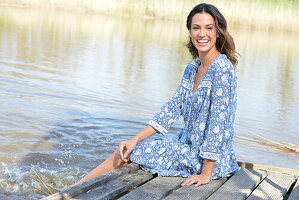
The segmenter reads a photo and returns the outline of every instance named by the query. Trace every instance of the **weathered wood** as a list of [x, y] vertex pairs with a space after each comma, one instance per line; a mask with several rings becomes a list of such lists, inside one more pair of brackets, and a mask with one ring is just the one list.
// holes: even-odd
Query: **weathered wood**
[[283, 168], [272, 166], [251, 163], [238, 161], [238, 165], [243, 168], [257, 170], [273, 171], [275, 172], [286, 173], [294, 175], [299, 176], [299, 170], [297, 169]]
[[265, 171], [256, 170], [258, 171], [243, 169], [241, 169], [235, 174], [227, 181], [214, 193], [207, 199], [212, 200], [216, 200], [223, 199], [225, 196], [225, 199], [237, 200], [246, 199], [252, 191], [261, 181], [266, 175]]
[[136, 164], [132, 163], [124, 167], [110, 172], [93, 179], [90, 180], [78, 185], [74, 186], [75, 187], [65, 189], [58, 193], [56, 193], [47, 197], [46, 197], [41, 200], [62, 200], [71, 199], [71, 198], [79, 195], [97, 187], [107, 182], [125, 174], [133, 172], [139, 169], [140, 169], [138, 164]]
[[215, 180], [211, 180], [209, 184], [204, 185], [197, 187], [193, 185], [194, 186], [183, 186], [176, 190], [165, 198], [165, 200], [180, 200], [184, 199], [193, 200], [202, 200], [206, 199], [220, 187], [221, 187], [224, 182], [227, 181], [228, 178], [220, 178], [222, 179]]
[[146, 200], [151, 200], [160, 199], [164, 197], [174, 190], [175, 189], [179, 187], [184, 180], [184, 178], [178, 177], [163, 177], [159, 176], [141, 186], [122, 197], [119, 199], [124, 200], [141, 200], [139, 199]]
[[[133, 200], [162, 199], [171, 200], [186, 199], [190, 200], [195, 199], [226, 199], [235, 200], [248, 198], [249, 199], [282, 199], [292, 184], [295, 180], [295, 175], [299, 175], [299, 170], [287, 169], [280, 168], [263, 165], [239, 162], [239, 165], [249, 169], [242, 169], [230, 178], [224, 178], [216, 180], [212, 180], [209, 184], [198, 187], [193, 186], [189, 187], [185, 186], [181, 188], [181, 184], [184, 179], [180, 177], [157, 177], [152, 179], [153, 175], [148, 172], [142, 171], [137, 164], [130, 164], [122, 168], [103, 175], [94, 179], [88, 181], [45, 198], [42, 200], [59, 200], [66, 199], [81, 200], [96, 199], [123, 199]], [[297, 200], [299, 195], [299, 181], [297, 180], [296, 184], [289, 196], [288, 200]], [[269, 173], [269, 177], [265, 178], [267, 170]]]
[[287, 191], [295, 180], [295, 176], [294, 175], [290, 175], [279, 173], [273, 172], [269, 171], [271, 172], [268, 172], [268, 175], [262, 182], [252, 193], [248, 198], [248, 200], [269, 200], [267, 199], [276, 200], [282, 200], [285, 195]]
[[292, 191], [291, 192], [289, 197], [288, 200], [298, 200], [299, 198], [299, 177], [297, 177], [297, 180], [295, 185]]
[[106, 200], [114, 198], [123, 193], [135, 187], [136, 187], [152, 178], [153, 176], [151, 173], [140, 170], [137, 171], [117, 178], [104, 184], [99, 187], [92, 190], [87, 193], [84, 193], [78, 196], [74, 197], [77, 200], [81, 200], [94, 199], [96, 196], [96, 199], [101, 200]]

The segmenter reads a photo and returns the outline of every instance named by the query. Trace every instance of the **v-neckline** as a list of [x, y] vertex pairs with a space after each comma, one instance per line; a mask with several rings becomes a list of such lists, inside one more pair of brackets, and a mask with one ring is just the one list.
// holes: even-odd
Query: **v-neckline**
[[196, 89], [195, 88], [195, 83], [196, 75], [198, 68], [196, 70], [194, 74], [193, 80], [193, 84], [191, 85], [193, 85], [191, 89], [193, 90], [191, 92], [193, 96], [198, 89], [202, 81], [203, 81], [207, 74], [211, 66], [209, 66], [209, 68], [206, 73], [199, 82], [199, 83]]
[[191, 91], [191, 95], [194, 95], [198, 89], [200, 85], [205, 78], [209, 72], [212, 66], [216, 60], [218, 60], [219, 57], [223, 55], [224, 54], [221, 54], [217, 56], [212, 62], [209, 67], [209, 68], [204, 76], [200, 81], [199, 84], [195, 90], [194, 93], [193, 93], [195, 81], [196, 73], [201, 63], [199, 59], [199, 62], [196, 68], [195, 67], [195, 72], [193, 76], [193, 79]]

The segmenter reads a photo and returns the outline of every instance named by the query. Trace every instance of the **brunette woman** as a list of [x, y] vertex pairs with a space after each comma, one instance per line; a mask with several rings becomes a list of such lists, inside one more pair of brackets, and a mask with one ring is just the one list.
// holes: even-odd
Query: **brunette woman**
[[[235, 65], [237, 65], [235, 46], [233, 39], [227, 30], [227, 23], [224, 17], [215, 6], [202, 3], [193, 8], [188, 16], [186, 25], [189, 32], [189, 42], [188, 47], [194, 61], [187, 65], [180, 84], [171, 100], [165, 103], [149, 122], [147, 126], [131, 139], [120, 143], [116, 151], [105, 161], [75, 185], [126, 165], [131, 162], [138, 163], [143, 170], [163, 176], [181, 176], [186, 178], [182, 185], [198, 185], [207, 184], [212, 179], [230, 176], [238, 170], [238, 166], [233, 148], [234, 122], [237, 102]], [[166, 135], [170, 127], [179, 117], [183, 117], [184, 125], [176, 139], [165, 138], [154, 139], [146, 139], [157, 133]]]

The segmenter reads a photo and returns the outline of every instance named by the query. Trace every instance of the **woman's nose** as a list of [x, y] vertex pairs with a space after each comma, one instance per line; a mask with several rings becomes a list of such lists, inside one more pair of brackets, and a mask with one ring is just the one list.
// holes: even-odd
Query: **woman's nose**
[[204, 29], [200, 29], [199, 32], [199, 36], [204, 37], [205, 35], [205, 30]]

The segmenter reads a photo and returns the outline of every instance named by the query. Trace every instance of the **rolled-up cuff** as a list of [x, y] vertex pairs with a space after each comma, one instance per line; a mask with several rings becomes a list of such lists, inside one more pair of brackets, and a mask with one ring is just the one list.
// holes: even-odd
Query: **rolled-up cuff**
[[220, 154], [208, 152], [204, 152], [200, 151], [199, 156], [204, 159], [212, 160], [217, 161], [220, 159]]
[[151, 119], [148, 123], [148, 125], [155, 129], [157, 132], [163, 135], [166, 135], [168, 132], [165, 128], [156, 122], [152, 120]]

